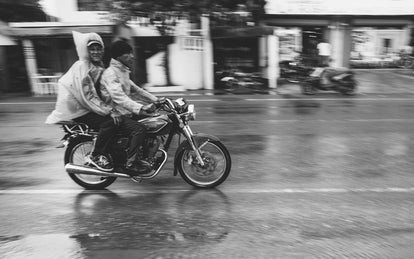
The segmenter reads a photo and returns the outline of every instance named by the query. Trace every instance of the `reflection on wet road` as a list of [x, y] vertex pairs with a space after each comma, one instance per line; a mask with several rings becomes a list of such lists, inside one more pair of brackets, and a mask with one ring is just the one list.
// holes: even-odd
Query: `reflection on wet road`
[[[286, 193], [280, 194], [264, 193], [222, 192], [218, 190], [206, 191], [194, 190], [168, 193], [118, 193], [109, 191], [101, 192], [81, 192], [76, 195], [53, 195], [19, 196], [18, 203], [8, 205], [8, 211], [20, 210], [19, 218], [1, 213], [3, 219], [8, 218], [9, 226], [2, 226], [0, 253], [11, 258], [27, 258], [35, 255], [39, 258], [220, 258], [273, 258], [275, 252], [282, 258], [318, 257], [375, 258], [410, 258], [411, 248], [404, 245], [411, 241], [414, 231], [411, 212], [414, 208], [412, 193], [377, 193], [373, 192], [337, 193]], [[2, 201], [8, 198], [11, 203], [16, 196], [4, 195]], [[21, 235], [12, 235], [17, 231]], [[43, 206], [45, 210], [38, 210]]]

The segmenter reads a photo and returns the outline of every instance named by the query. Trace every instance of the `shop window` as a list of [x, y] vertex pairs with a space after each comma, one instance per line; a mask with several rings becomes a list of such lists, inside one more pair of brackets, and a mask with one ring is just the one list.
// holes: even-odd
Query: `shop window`
[[78, 6], [78, 10], [81, 11], [107, 11], [110, 9], [108, 4], [102, 1], [96, 0], [77, 0]]

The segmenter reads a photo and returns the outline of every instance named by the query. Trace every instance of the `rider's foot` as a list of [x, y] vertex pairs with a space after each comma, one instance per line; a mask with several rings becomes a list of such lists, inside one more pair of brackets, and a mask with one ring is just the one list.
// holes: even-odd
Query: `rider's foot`
[[132, 176], [138, 175], [145, 174], [149, 172], [151, 168], [151, 165], [147, 162], [143, 160], [137, 160], [133, 161], [128, 161], [126, 165], [126, 169], [130, 172], [127, 172]]
[[89, 155], [87, 158], [86, 162], [94, 166], [100, 170], [102, 171], [109, 172], [113, 170], [113, 167], [111, 163], [106, 156], [102, 155], [98, 155], [94, 156], [93, 155]]

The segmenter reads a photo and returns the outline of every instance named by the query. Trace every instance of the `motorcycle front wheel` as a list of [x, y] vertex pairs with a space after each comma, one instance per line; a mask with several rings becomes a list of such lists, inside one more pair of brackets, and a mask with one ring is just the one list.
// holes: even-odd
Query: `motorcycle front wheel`
[[209, 140], [199, 147], [204, 164], [203, 167], [197, 159], [195, 152], [188, 145], [188, 148], [183, 150], [179, 153], [177, 158], [179, 162], [178, 165], [178, 169], [181, 176], [186, 182], [193, 186], [201, 188], [213, 188], [219, 185], [225, 181], [229, 174], [231, 169], [231, 159], [230, 154], [224, 145], [219, 141]]
[[[85, 158], [91, 153], [93, 146], [92, 140], [80, 138], [72, 141], [68, 146], [65, 153], [64, 162], [66, 166], [67, 163], [71, 163], [75, 165], [85, 165]], [[116, 177], [106, 177], [90, 175], [82, 174], [68, 174], [72, 180], [78, 184], [86, 189], [95, 190], [99, 190], [104, 189], [113, 183], [116, 179]]]

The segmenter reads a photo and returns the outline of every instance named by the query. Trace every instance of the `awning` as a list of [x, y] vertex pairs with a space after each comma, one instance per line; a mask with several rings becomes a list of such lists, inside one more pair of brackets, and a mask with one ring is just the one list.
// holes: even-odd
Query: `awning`
[[17, 37], [42, 37], [71, 36], [73, 31], [77, 31], [83, 33], [95, 32], [101, 35], [112, 35], [114, 28], [114, 24], [76, 24], [53, 22], [34, 22], [30, 23], [8, 23], [13, 33]]

